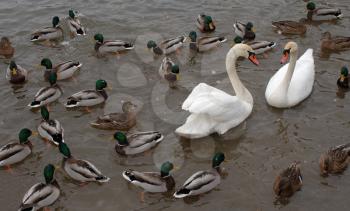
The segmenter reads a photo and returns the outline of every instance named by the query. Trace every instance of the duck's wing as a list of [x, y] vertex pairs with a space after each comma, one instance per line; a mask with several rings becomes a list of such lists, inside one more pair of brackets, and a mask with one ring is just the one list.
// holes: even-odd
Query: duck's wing
[[161, 178], [159, 173], [155, 172], [140, 172], [129, 169], [129, 170], [123, 172], [123, 177], [130, 182], [137, 181], [141, 183], [147, 183], [153, 185], [160, 185], [164, 184], [164, 182]]
[[340, 18], [342, 14], [341, 9], [335, 8], [321, 8], [317, 9], [314, 13], [315, 14], [318, 16], [325, 16], [332, 15], [336, 17]]
[[57, 120], [49, 120], [49, 122], [45, 121], [41, 123], [42, 128], [46, 131], [51, 135], [58, 134], [62, 134], [63, 130], [63, 129], [59, 121]]
[[181, 36], [177, 37], [165, 40], [162, 43], [161, 41], [160, 47], [166, 49], [170, 48], [177, 44], [182, 43], [184, 42], [186, 38], [184, 37], [186, 36]]
[[218, 42], [224, 42], [227, 40], [225, 39], [227, 38], [223, 37], [214, 36], [216, 37], [211, 37], [205, 36], [207, 37], [202, 37], [198, 39], [198, 44], [201, 45], [207, 45]]
[[22, 200], [22, 204], [28, 205], [35, 204], [41, 200], [45, 199], [47, 197], [52, 194], [52, 188], [49, 186], [45, 184], [41, 183], [36, 183], [38, 184], [33, 185], [25, 194]]
[[97, 90], [83, 90], [74, 94], [68, 98], [69, 100], [72, 99], [79, 101], [81, 100], [90, 99], [95, 99], [100, 97], [100, 95], [95, 91]]
[[10, 156], [17, 153], [18, 152], [22, 150], [23, 150], [24, 146], [20, 144], [15, 142], [10, 142], [12, 143], [9, 143], [5, 145], [0, 148], [0, 160], [5, 159]]
[[128, 137], [129, 143], [129, 147], [132, 148], [137, 148], [146, 144], [148, 144], [156, 141], [157, 142], [164, 137], [162, 135], [160, 132], [156, 131], [150, 131], [148, 132], [136, 133], [129, 136]]
[[35, 101], [43, 101], [55, 95], [57, 91], [58, 90], [54, 87], [44, 87], [40, 89], [36, 94], [34, 98]]

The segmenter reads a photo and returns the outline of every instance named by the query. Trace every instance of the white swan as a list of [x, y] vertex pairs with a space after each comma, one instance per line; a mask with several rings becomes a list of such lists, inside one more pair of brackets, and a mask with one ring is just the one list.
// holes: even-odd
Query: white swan
[[245, 44], [237, 44], [228, 51], [226, 58], [226, 67], [228, 75], [236, 95], [234, 96], [228, 94], [218, 89], [203, 83], [198, 84], [184, 102], [181, 108], [192, 113], [191, 114], [183, 125], [176, 129], [175, 133], [188, 138], [199, 138], [207, 136], [215, 132], [221, 135], [231, 128], [235, 127], [245, 120], [251, 113], [253, 106], [253, 100], [252, 96], [242, 83], [239, 78], [236, 71], [236, 60], [240, 57], [248, 58], [252, 62], [258, 66], [259, 63], [251, 47]]
[[279, 108], [286, 108], [291, 107], [296, 105], [302, 101], [310, 95], [313, 87], [314, 80], [315, 74], [313, 54], [313, 49], [308, 49], [297, 61], [298, 51], [298, 45], [294, 42], [288, 42], [285, 46], [281, 63], [285, 63], [287, 60], [290, 53], [290, 62], [282, 67], [273, 75], [268, 84], [265, 93], [265, 97], [269, 105]]

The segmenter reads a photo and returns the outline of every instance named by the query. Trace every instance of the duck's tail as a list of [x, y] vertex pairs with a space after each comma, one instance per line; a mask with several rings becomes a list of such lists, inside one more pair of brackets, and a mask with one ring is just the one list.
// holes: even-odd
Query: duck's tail
[[183, 198], [189, 195], [190, 192], [191, 191], [185, 188], [181, 188], [181, 189], [175, 192], [173, 196], [176, 198]]
[[99, 175], [101, 176], [95, 178], [97, 182], [101, 183], [105, 183], [109, 181], [110, 179], [110, 178], [103, 175]]

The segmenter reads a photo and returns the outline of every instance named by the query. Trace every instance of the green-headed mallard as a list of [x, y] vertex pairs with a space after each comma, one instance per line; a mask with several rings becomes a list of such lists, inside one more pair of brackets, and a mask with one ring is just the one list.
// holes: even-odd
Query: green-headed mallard
[[185, 43], [186, 37], [184, 36], [181, 36], [177, 37], [169, 39], [162, 41], [158, 46], [155, 41], [152, 40], [148, 41], [147, 46], [147, 48], [151, 50], [155, 55], [166, 55], [172, 53], [176, 51], [183, 46], [184, 41]]
[[179, 79], [179, 66], [172, 61], [169, 57], [165, 57], [163, 60], [159, 69], [159, 73], [161, 77], [168, 81], [170, 89], [176, 87], [177, 83], [177, 82]]
[[337, 84], [340, 88], [347, 89], [349, 88], [349, 83], [348, 72], [348, 68], [344, 66], [344, 67], [341, 68], [340, 76], [338, 80], [337, 79]]
[[196, 20], [196, 25], [199, 30], [204, 33], [205, 32], [211, 32], [215, 31], [216, 27], [213, 21], [211, 16], [208, 16], [204, 14], [199, 14]]
[[28, 105], [28, 106], [32, 108], [37, 108], [46, 105], [55, 101], [59, 99], [63, 92], [60, 87], [56, 84], [57, 78], [57, 77], [56, 73], [52, 72], [49, 77], [49, 80], [50, 86], [41, 88], [36, 94], [33, 101]]
[[49, 76], [51, 72], [55, 72], [57, 75], [57, 80], [64, 80], [72, 77], [74, 74], [76, 72], [81, 69], [82, 63], [78, 62], [69, 61], [63, 62], [53, 67], [51, 60], [47, 58], [45, 58], [41, 60], [41, 66], [47, 67], [46, 68], [44, 75], [45, 80], [48, 80]]
[[101, 79], [96, 81], [96, 89], [94, 90], [84, 90], [74, 94], [68, 98], [67, 102], [65, 103], [65, 107], [69, 108], [78, 107], [85, 107], [94, 106], [103, 103], [107, 100], [108, 96], [105, 90], [104, 90], [107, 86], [107, 82], [104, 80], [102, 80]]
[[67, 24], [70, 31], [72, 37], [74, 37], [78, 35], [86, 35], [86, 32], [84, 28], [80, 22], [80, 21], [73, 10], [69, 10], [69, 17], [67, 19]]
[[90, 123], [91, 126], [95, 128], [109, 130], [119, 130], [126, 131], [130, 129], [134, 126], [136, 125], [136, 115], [135, 110], [137, 106], [132, 103], [128, 101], [123, 103], [122, 108], [123, 113], [112, 113], [100, 116], [98, 118], [96, 121]]
[[27, 139], [32, 135], [32, 131], [26, 128], [23, 128], [19, 133], [19, 143], [17, 142], [11, 142], [5, 145], [0, 148], [0, 167], [7, 166], [20, 162], [30, 155], [32, 152], [32, 144], [30, 140]]
[[98, 55], [102, 55], [107, 54], [109, 53], [114, 54], [124, 51], [133, 49], [134, 48], [134, 44], [133, 43], [120, 40], [116, 40], [104, 41], [104, 38], [102, 34], [95, 34], [94, 36], [94, 40], [96, 40], [95, 47], [95, 51], [96, 51]]
[[[59, 145], [59, 143], [54, 141], [53, 136], [57, 134], [61, 134], [63, 138], [64, 134], [64, 130], [61, 124], [58, 120], [54, 119], [50, 119], [50, 115], [48, 110], [47, 110], [46, 106], [42, 106], [41, 108], [41, 112], [42, 120], [38, 127], [38, 132], [41, 137], [46, 140], [49, 141], [57, 146]], [[63, 139], [62, 142], [64, 142]]]
[[236, 34], [237, 35], [243, 38], [244, 40], [251, 41], [255, 39], [255, 34], [253, 24], [250, 22], [249, 22], [246, 24], [242, 23], [238, 21], [236, 21], [233, 25], [234, 31]]
[[6, 71], [6, 78], [10, 83], [17, 84], [24, 83], [27, 79], [28, 75], [28, 71], [19, 65], [16, 64], [15, 61], [12, 60], [9, 65]]
[[146, 151], [154, 147], [160, 142], [162, 141], [164, 137], [160, 132], [154, 131], [151, 131], [147, 132], [140, 132], [128, 135], [128, 136], [121, 132], [116, 132], [114, 135], [115, 140], [117, 141], [115, 146], [115, 150], [118, 154], [123, 155], [132, 155], [141, 153]]
[[5, 57], [3, 58], [9, 59], [13, 57], [15, 50], [12, 46], [10, 41], [9, 38], [5, 37], [2, 37], [0, 41], [0, 57]]
[[340, 8], [316, 8], [316, 4], [313, 2], [308, 2], [306, 6], [307, 10], [308, 10], [307, 17], [308, 20], [327, 19], [340, 19], [343, 15]]
[[322, 37], [321, 40], [321, 49], [323, 50], [334, 51], [338, 51], [349, 50], [350, 48], [350, 37], [338, 36], [332, 37], [331, 33], [329, 32], [325, 32]]
[[225, 159], [225, 157], [223, 153], [219, 152], [214, 155], [212, 162], [212, 168], [209, 170], [203, 171], [199, 171], [195, 173], [189, 178], [186, 181], [180, 189], [174, 193], [174, 197], [177, 198], [184, 198], [184, 197], [197, 195], [205, 193], [213, 189], [218, 185], [220, 184], [221, 180], [221, 170], [220, 165]]
[[53, 27], [47, 27], [36, 31], [32, 33], [31, 37], [31, 41], [33, 42], [40, 41], [38, 42], [46, 41], [60, 40], [63, 36], [63, 31], [59, 24], [60, 20], [59, 21], [59, 17], [55, 16], [52, 20]]
[[62, 167], [69, 177], [77, 181], [82, 182], [95, 182], [104, 183], [109, 181], [110, 179], [102, 174], [93, 164], [88, 161], [80, 159], [77, 159], [72, 156], [70, 150], [66, 144], [62, 142], [62, 136], [58, 135], [54, 136], [55, 141], [60, 143], [59, 146], [59, 150], [63, 155], [64, 157], [62, 163]]
[[279, 34], [294, 34], [298, 35], [305, 34], [307, 30], [307, 27], [303, 24], [299, 22], [286, 20], [287, 21], [280, 21], [272, 22], [272, 25], [276, 30]]
[[273, 189], [275, 193], [278, 197], [284, 198], [287, 197], [291, 197], [295, 192], [300, 190], [302, 186], [302, 177], [300, 169], [300, 162], [293, 162], [289, 167], [281, 172], [276, 178], [274, 182]]
[[198, 52], [202, 52], [210, 50], [219, 46], [220, 44], [225, 42], [226, 40], [226, 38], [225, 37], [215, 36], [208, 36], [197, 38], [197, 34], [195, 31], [191, 31], [189, 34], [190, 42], [190, 46], [189, 44], [190, 49]]
[[347, 168], [350, 156], [350, 144], [345, 144], [330, 148], [326, 153], [322, 154], [320, 158], [319, 163], [321, 174], [322, 176], [326, 176], [330, 173], [331, 174], [337, 174], [341, 173]]
[[272, 49], [276, 46], [276, 43], [271, 41], [256, 41], [244, 42], [243, 38], [239, 37], [241, 36], [236, 36], [234, 39], [234, 41], [236, 44], [241, 43], [247, 44], [252, 47], [256, 55], [265, 53], [266, 52]]

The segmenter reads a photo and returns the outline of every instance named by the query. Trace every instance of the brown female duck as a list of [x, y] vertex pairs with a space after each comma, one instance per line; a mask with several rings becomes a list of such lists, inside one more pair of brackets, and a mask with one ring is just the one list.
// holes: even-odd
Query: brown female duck
[[305, 25], [299, 22], [294, 21], [290, 21], [286, 20], [287, 21], [280, 21], [272, 22], [272, 26], [276, 28], [277, 32], [280, 34], [292, 34], [301, 35], [306, 33], [307, 29]]
[[321, 174], [323, 176], [327, 176], [329, 173], [334, 174], [342, 173], [347, 167], [348, 165], [350, 153], [350, 144], [344, 144], [334, 147], [330, 148], [327, 152], [321, 155], [319, 162]]
[[300, 163], [298, 162], [293, 162], [289, 167], [281, 172], [276, 178], [273, 187], [273, 189], [276, 195], [283, 198], [286, 197], [290, 197], [297, 191], [301, 189], [302, 185], [302, 176], [300, 170]]
[[15, 50], [11, 45], [11, 44], [10, 40], [6, 37], [2, 37], [0, 43], [0, 57], [5, 57], [3, 58], [9, 59], [13, 57]]
[[326, 32], [322, 34], [324, 35], [323, 36], [321, 40], [321, 48], [322, 50], [339, 51], [346, 50], [350, 49], [350, 37], [338, 36], [332, 37], [332, 36], [330, 32]]

